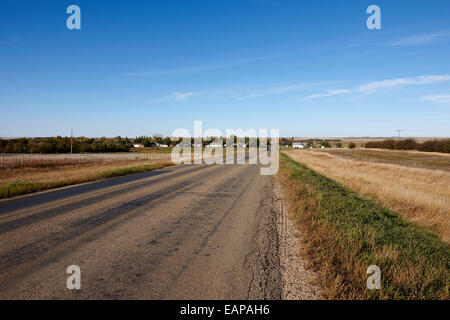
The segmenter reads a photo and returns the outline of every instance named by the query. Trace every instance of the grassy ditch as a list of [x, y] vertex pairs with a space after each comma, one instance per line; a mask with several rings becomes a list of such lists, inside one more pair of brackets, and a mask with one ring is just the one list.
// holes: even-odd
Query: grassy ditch
[[[318, 273], [325, 298], [330, 299], [449, 299], [450, 247], [433, 234], [420, 227], [405, 220], [396, 213], [360, 196], [356, 193], [294, 161], [285, 154], [281, 154], [281, 167], [278, 178], [289, 201], [290, 210], [298, 226], [305, 234], [304, 244], [311, 268]], [[366, 272], [369, 265], [378, 265], [381, 270], [381, 290], [368, 290], [366, 284], [368, 276]]]
[[99, 180], [109, 178], [154, 170], [173, 165], [174, 164], [168, 162], [166, 163], [162, 163], [143, 165], [123, 168], [105, 171], [90, 175], [69, 179], [65, 179], [49, 182], [28, 182], [24, 183], [19, 181], [2, 186], [0, 186], [0, 199], [9, 198], [20, 195], [22, 195], [36, 192], [60, 187]]

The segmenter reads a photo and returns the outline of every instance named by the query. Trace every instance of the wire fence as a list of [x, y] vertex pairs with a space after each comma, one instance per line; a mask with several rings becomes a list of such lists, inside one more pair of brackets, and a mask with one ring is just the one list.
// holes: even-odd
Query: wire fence
[[122, 154], [106, 154], [108, 153], [100, 154], [96, 153], [80, 154], [9, 154], [5, 153], [0, 155], [0, 169], [32, 167], [40, 167], [57, 166], [72, 165], [92, 163], [99, 163], [123, 161], [163, 160], [171, 160], [171, 154], [148, 154], [144, 153]]

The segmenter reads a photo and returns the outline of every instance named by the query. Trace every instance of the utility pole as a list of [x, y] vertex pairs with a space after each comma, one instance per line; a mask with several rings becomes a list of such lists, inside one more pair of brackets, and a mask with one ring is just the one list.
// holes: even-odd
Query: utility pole
[[398, 137], [400, 140], [401, 134], [401, 132], [405, 130], [399, 129], [397, 130], [393, 130], [398, 132]]
[[71, 129], [71, 141], [70, 139], [71, 143], [71, 147], [70, 152], [72, 155], [73, 149], [73, 129]]

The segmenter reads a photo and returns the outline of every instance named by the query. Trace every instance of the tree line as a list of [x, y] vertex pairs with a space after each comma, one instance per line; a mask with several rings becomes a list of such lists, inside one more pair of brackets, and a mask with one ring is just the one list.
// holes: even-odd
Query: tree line
[[127, 138], [123, 138], [119, 136], [114, 138], [108, 138], [104, 137], [100, 138], [94, 138], [78, 137], [74, 138], [57, 136], [58, 137], [36, 138], [26, 138], [8, 139], [0, 140], [0, 153], [67, 153], [71, 152], [71, 148], [74, 153], [86, 153], [109, 152], [128, 152], [132, 146], [132, 141]]
[[152, 147], [156, 145], [157, 144], [164, 144], [168, 146], [169, 146], [174, 143], [169, 136], [164, 138], [162, 136], [158, 135], [154, 135], [153, 137], [145, 136], [135, 137], [134, 142], [142, 145], [145, 147]]
[[366, 143], [365, 146], [367, 148], [378, 148], [396, 150], [414, 150], [431, 152], [435, 152], [450, 153], [450, 139], [445, 139], [437, 140], [437, 139], [425, 141], [420, 143], [413, 139], [403, 139], [401, 140], [388, 139], [381, 141], [371, 141]]

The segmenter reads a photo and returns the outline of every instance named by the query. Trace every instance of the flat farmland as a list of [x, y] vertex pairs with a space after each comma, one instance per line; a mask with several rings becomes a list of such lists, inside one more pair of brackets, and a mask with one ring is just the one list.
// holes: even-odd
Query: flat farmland
[[397, 212], [408, 220], [421, 226], [437, 234], [443, 242], [450, 243], [450, 156], [445, 154], [361, 149], [351, 150], [324, 150], [310, 150], [290, 151], [286, 152], [290, 157], [317, 172], [340, 183], [346, 187], [364, 196], [374, 200], [384, 206]]
[[[19, 195], [80, 183], [89, 182], [102, 179], [153, 170], [173, 165], [172, 156], [167, 150], [172, 148], [161, 148], [165, 152], [150, 151], [125, 153], [69, 154], [0, 154], [0, 198], [8, 198]], [[216, 156], [214, 152], [206, 148], [202, 156], [203, 160], [209, 159]], [[249, 152], [234, 150], [234, 157], [243, 158]], [[190, 156], [192, 163], [195, 159], [193, 151]], [[227, 156], [224, 148], [223, 153], [224, 161]], [[182, 158], [181, 162], [185, 163], [186, 159]]]
[[69, 185], [97, 180], [110, 177], [152, 170], [172, 165], [170, 158], [170, 154], [142, 154], [134, 153], [132, 154], [83, 154], [79, 155], [61, 154], [36, 155], [30, 154], [20, 155], [3, 155], [2, 163], [0, 167], [0, 198], [7, 198], [18, 195]]
[[404, 166], [422, 168], [434, 169], [448, 171], [450, 172], [450, 154], [431, 152], [412, 151], [392, 150], [366, 149], [357, 149], [353, 150], [349, 149], [325, 149], [320, 151], [322, 151], [345, 158], [354, 160], [374, 162], [377, 163], [390, 163]]
[[165, 152], [151, 153], [145, 152], [147, 153], [93, 153], [71, 154], [0, 154], [0, 169], [9, 169], [29, 167], [51, 167], [71, 165], [98, 164], [110, 163], [127, 162], [150, 160], [170, 160], [170, 153]]

